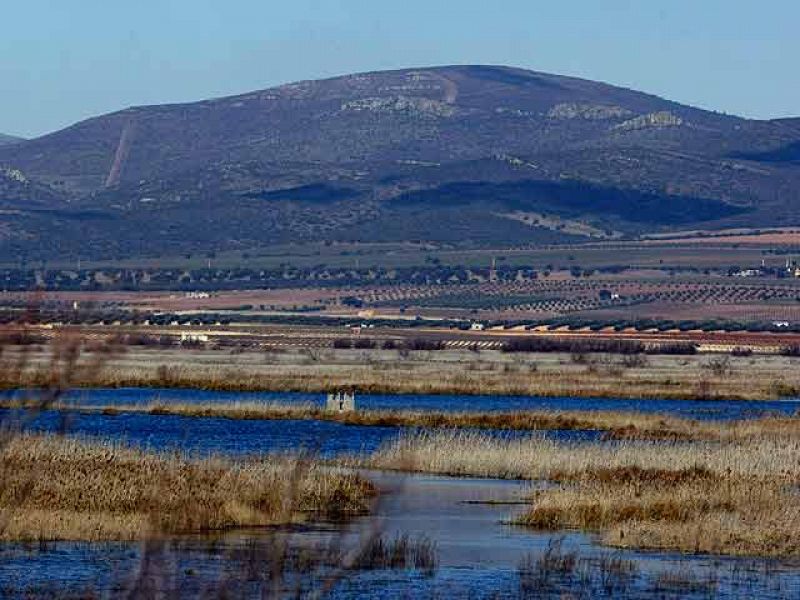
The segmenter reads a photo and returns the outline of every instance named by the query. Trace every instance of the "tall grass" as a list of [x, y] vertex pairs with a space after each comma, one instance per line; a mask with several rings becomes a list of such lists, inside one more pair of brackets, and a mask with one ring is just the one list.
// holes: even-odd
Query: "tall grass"
[[532, 508], [518, 520], [520, 524], [552, 531], [574, 528], [600, 532], [605, 543], [616, 546], [739, 555], [778, 556], [800, 556], [800, 539], [795, 535], [800, 525], [800, 509], [796, 489], [800, 479], [800, 440], [762, 435], [745, 441], [683, 442], [561, 443], [541, 438], [505, 440], [477, 433], [450, 432], [409, 436], [387, 445], [369, 459], [371, 467], [457, 475], [551, 480], [557, 485], [534, 494]]
[[[351, 350], [321, 352], [313, 355], [292, 352], [281, 355], [279, 361], [258, 351], [234, 355], [211, 350], [195, 351], [176, 349], [135, 349], [127, 352], [113, 357], [100, 369], [84, 369], [71, 381], [75, 387], [166, 387], [237, 391], [287, 391], [320, 392], [355, 389], [363, 393], [480, 394], [698, 399], [769, 399], [796, 394], [800, 387], [800, 377], [793, 368], [774, 364], [775, 360], [788, 361], [793, 359], [775, 357], [735, 358], [728, 373], [722, 377], [701, 367], [699, 359], [691, 357], [656, 357], [643, 364], [631, 362], [632, 356], [612, 358], [596, 355], [584, 364], [571, 363], [568, 355], [546, 354], [535, 355], [482, 352], [477, 363], [473, 352], [465, 351], [446, 351], [406, 357], [395, 351], [363, 350], [356, 357]], [[0, 359], [4, 368], [20, 353], [28, 353], [32, 360], [24, 371], [0, 369], [0, 388], [33, 387], [47, 386], [50, 380], [49, 367], [37, 365], [49, 362], [49, 355], [19, 346]]]
[[285, 455], [239, 461], [220, 458], [190, 458], [176, 454], [162, 455], [110, 443], [51, 436], [24, 434], [13, 437], [0, 454], [0, 508], [5, 516], [0, 538], [8, 540], [72, 540], [141, 539], [154, 535], [247, 526], [265, 526], [302, 520], [309, 511], [335, 516], [364, 511], [374, 488], [356, 475], [323, 468], [308, 460]]
[[684, 471], [658, 471], [617, 469], [605, 471], [600, 478], [591, 472], [578, 480], [541, 493], [535, 498], [533, 506], [518, 522], [542, 530], [582, 529], [601, 532], [605, 544], [620, 547], [666, 549], [692, 553], [794, 557], [800, 556], [800, 540], [795, 534], [800, 524], [800, 509], [796, 496], [780, 478], [717, 476], [700, 469]]
[[791, 480], [800, 478], [800, 439], [752, 439], [745, 442], [717, 442], [665, 443], [661, 442], [577, 443], [560, 442], [537, 436], [512, 439], [504, 439], [478, 432], [444, 431], [404, 436], [383, 446], [369, 458], [369, 465], [377, 468], [457, 475], [519, 479], [551, 479], [570, 474], [601, 469], [636, 467], [648, 470], [681, 471], [701, 466], [718, 475], [786, 477]]

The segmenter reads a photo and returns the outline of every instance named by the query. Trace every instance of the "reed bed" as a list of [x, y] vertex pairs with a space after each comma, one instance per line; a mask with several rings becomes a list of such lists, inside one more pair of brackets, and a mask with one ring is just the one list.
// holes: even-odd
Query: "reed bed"
[[368, 482], [353, 474], [325, 468], [306, 458], [294, 456], [272, 456], [236, 461], [217, 457], [194, 458], [177, 454], [157, 454], [117, 444], [56, 436], [17, 434], [9, 438], [0, 451], [0, 540], [123, 540], [146, 539], [161, 535], [238, 527], [287, 524], [305, 519], [311, 512], [335, 516], [364, 511], [374, 490]]
[[[176, 403], [155, 402], [145, 405], [72, 406], [58, 403], [57, 408], [100, 411], [106, 414], [123, 413], [141, 413], [155, 415], [174, 415], [188, 417], [211, 417], [248, 420], [284, 420], [309, 419], [333, 421], [349, 425], [410, 427], [515, 430], [587, 430], [612, 431], [630, 435], [634, 432], [651, 432], [655, 435], [689, 435], [702, 426], [700, 422], [661, 415], [629, 411], [553, 411], [549, 410], [527, 411], [468, 412], [455, 411], [447, 412], [419, 410], [361, 410], [349, 412], [334, 412], [308, 403], [290, 404], [271, 402], [193, 403]], [[800, 435], [800, 419], [787, 419], [780, 421], [787, 434], [796, 432]], [[717, 428], [711, 424], [702, 430], [709, 434]]]
[[783, 416], [773, 415], [758, 418], [723, 421], [704, 421], [671, 417], [655, 419], [651, 421], [631, 419], [626, 423], [621, 418], [607, 429], [606, 440], [630, 441], [639, 440], [662, 441], [709, 441], [744, 442], [765, 437], [776, 439], [781, 438], [800, 438], [800, 414]]
[[570, 443], [556, 441], [539, 436], [511, 439], [505, 439], [479, 432], [454, 431], [426, 432], [402, 437], [381, 448], [369, 458], [368, 465], [377, 468], [455, 475], [517, 479], [558, 479], [570, 474], [602, 469], [635, 467], [648, 470], [681, 471], [701, 466], [720, 476], [730, 474], [739, 477], [779, 476], [800, 480], [800, 440], [764, 438], [743, 443], [717, 442], [666, 443], [662, 442]]
[[578, 529], [597, 532], [605, 543], [614, 546], [734, 555], [800, 557], [800, 506], [797, 489], [800, 479], [800, 440], [765, 435], [742, 442], [677, 442], [561, 443], [542, 438], [500, 439], [473, 432], [441, 432], [406, 437], [386, 446], [369, 458], [370, 467], [455, 475], [550, 480], [556, 485], [534, 494], [531, 508], [517, 521], [522, 525], [545, 530]]
[[[76, 387], [165, 387], [227, 391], [285, 391], [322, 392], [352, 389], [365, 393], [569, 396], [690, 399], [737, 399], [766, 400], [797, 394], [800, 384], [797, 368], [788, 368], [789, 357], [735, 358], [724, 375], [702, 368], [708, 359], [700, 357], [653, 357], [643, 366], [631, 368], [613, 357], [586, 363], [574, 363], [569, 355], [509, 355], [498, 352], [485, 352], [478, 355], [465, 351], [415, 352], [408, 356], [377, 350], [350, 351], [288, 352], [277, 356], [253, 351], [234, 354], [210, 350], [153, 349], [123, 352], [109, 359], [102, 369], [83, 369], [71, 382]], [[0, 369], [0, 388], [47, 386], [51, 379], [46, 352], [39, 356], [32, 349], [30, 363], [24, 372]], [[14, 351], [2, 358], [6, 362], [14, 361]]]
[[599, 532], [604, 543], [611, 546], [642, 549], [673, 550], [690, 553], [783, 557], [800, 557], [800, 508], [796, 494], [787, 489], [787, 482], [777, 478], [745, 477], [718, 477], [700, 470], [655, 472], [641, 471], [630, 477], [625, 469], [603, 473], [609, 478], [599, 479], [593, 474], [569, 484], [542, 493], [534, 499], [534, 506], [519, 520], [520, 524], [543, 530], [579, 529]]
[[362, 393], [393, 394], [531, 395], [551, 397], [570, 396], [609, 398], [651, 398], [688, 400], [707, 399], [771, 400], [781, 397], [781, 390], [762, 380], [736, 381], [657, 378], [641, 378], [625, 380], [588, 373], [580, 374], [568, 371], [534, 374], [473, 373], [456, 368], [437, 373], [420, 373], [415, 370], [380, 373], [367, 368], [349, 367], [328, 370], [301, 368], [268, 374], [253, 373], [242, 369], [222, 369], [210, 372], [199, 372], [191, 368], [179, 367], [167, 378], [147, 369], [136, 371], [115, 370], [88, 378], [79, 385], [83, 387], [144, 387], [201, 389], [219, 391], [262, 391], [329, 392], [345, 389], [354, 389]]

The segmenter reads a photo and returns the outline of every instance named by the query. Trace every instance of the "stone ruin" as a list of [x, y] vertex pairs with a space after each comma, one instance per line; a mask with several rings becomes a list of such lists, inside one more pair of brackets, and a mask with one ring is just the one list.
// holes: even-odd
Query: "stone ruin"
[[350, 412], [355, 411], [355, 393], [340, 392], [327, 394], [326, 410], [332, 412]]

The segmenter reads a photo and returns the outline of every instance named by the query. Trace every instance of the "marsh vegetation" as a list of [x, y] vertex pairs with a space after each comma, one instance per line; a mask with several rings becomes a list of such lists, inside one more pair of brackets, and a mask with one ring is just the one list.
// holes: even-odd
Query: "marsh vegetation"
[[[634, 558], [642, 550], [759, 558], [798, 559], [800, 417], [789, 414], [715, 421], [648, 412], [601, 410], [389, 410], [377, 408], [342, 414], [327, 412], [314, 403], [244, 402], [79, 403], [67, 390], [143, 362], [142, 355], [101, 347], [87, 348], [84, 341], [61, 340], [45, 350], [17, 346], [2, 354], [5, 381], [35, 388], [7, 398], [3, 415], [17, 418], [4, 428], [0, 455], [0, 539], [3, 543], [34, 542], [44, 547], [59, 540], [138, 542], [143, 550], [131, 580], [113, 584], [137, 597], [154, 597], [168, 589], [177, 594], [202, 580], [209, 597], [248, 595], [258, 588], [264, 598], [288, 593], [317, 598], [345, 582], [349, 585], [373, 571], [384, 586], [386, 571], [435, 580], [441, 561], [435, 539], [375, 529], [347, 549], [334, 531], [331, 545], [300, 548], [280, 540], [285, 531], [381, 510], [378, 488], [362, 468], [537, 482], [509, 518], [528, 535], [554, 536], [549, 546], [518, 563], [509, 597], [557, 597], [565, 593], [586, 597], [618, 597], [627, 593], [650, 597], [712, 596], [730, 584], [691, 569], [644, 572]], [[242, 457], [149, 450], [126, 443], [69, 435], [71, 417], [85, 414], [113, 418], [140, 413], [154, 419], [182, 417], [190, 428], [206, 419], [332, 421], [336, 424], [414, 429], [390, 440], [372, 454], [358, 453], [326, 459], [296, 452]], [[625, 378], [651, 367], [693, 370], [704, 377], [730, 378], [745, 357], [730, 357], [723, 376], [698, 357], [609, 358], [603, 355], [550, 355], [549, 360], [518, 353], [394, 351], [371, 349], [368, 355], [353, 350], [235, 354], [244, 369], [298, 369], [328, 375], [344, 365], [377, 374], [433, 373], [440, 366], [461, 370], [466, 356], [470, 358], [468, 373], [484, 376], [521, 374], [534, 377], [553, 368], [577, 376], [622, 370]], [[222, 556], [226, 572], [157, 571], [156, 563], [176, 565], [187, 555], [181, 538], [245, 529], [259, 531], [257, 540], [200, 554]], [[557, 542], [565, 531], [588, 534], [607, 549], [586, 556]], [[201, 376], [211, 357], [228, 361], [231, 354], [183, 351], [178, 369]], [[532, 433], [518, 437], [510, 431], [600, 430], [594, 441], [560, 441]], [[60, 417], [63, 428], [56, 435], [28, 429], [31, 417], [43, 412]], [[788, 357], [773, 357], [763, 363], [778, 369]]]
[[681, 552], [789, 557], [800, 555], [796, 534], [800, 519], [796, 488], [800, 478], [800, 442], [796, 430], [785, 435], [763, 432], [743, 440], [675, 442], [563, 443], [545, 439], [500, 439], [479, 433], [449, 432], [417, 435], [400, 439], [373, 455], [368, 462], [372, 467], [466, 476], [513, 478], [550, 481], [554, 485], [533, 495], [531, 509], [517, 521], [532, 528], [556, 531], [574, 529], [597, 532], [604, 543], [620, 547], [676, 550]]
[[[561, 410], [549, 409], [481, 412], [396, 409], [364, 409], [346, 412], [330, 411], [316, 404], [260, 401], [205, 402], [181, 402], [157, 400], [143, 404], [82, 404], [70, 401], [53, 403], [50, 408], [66, 413], [75, 412], [111, 416], [125, 414], [141, 414], [153, 416], [176, 416], [194, 418], [219, 418], [235, 420], [292, 420], [325, 421], [362, 427], [388, 427], [433, 430], [480, 430], [529, 432], [542, 431], [603, 431], [603, 440], [702, 441], [746, 441], [767, 436], [787, 439], [800, 437], [800, 415], [775, 414], [759, 417], [724, 420], [703, 420], [667, 415], [662, 413], [613, 410]], [[26, 408], [31, 403], [11, 398], [0, 402], [0, 408]]]
[[309, 458], [293, 456], [275, 456], [239, 461], [216, 457], [198, 459], [175, 454], [163, 455], [115, 444], [56, 436], [16, 435], [3, 447], [0, 458], [0, 511], [3, 516], [0, 539], [37, 541], [60, 540], [139, 540], [154, 536], [235, 528], [283, 525], [304, 520], [315, 514], [336, 518], [366, 511], [375, 489], [365, 480], [353, 474], [324, 469]]
[[[97, 368], [91, 362], [93, 344], [84, 346], [82, 364], [90, 365], [69, 379], [72, 387], [127, 387], [178, 388], [235, 391], [321, 392], [354, 389], [362, 393], [563, 396], [606, 398], [727, 399], [766, 400], [798, 395], [800, 388], [800, 369], [796, 368], [797, 359], [790, 356], [730, 356], [723, 369], [713, 368], [714, 357], [665, 355], [656, 356], [571, 353], [510, 353], [476, 349], [448, 350], [280, 348], [223, 347], [200, 349], [173, 347], [120, 347]], [[51, 345], [9, 346], [0, 359], [0, 388], [50, 386], [53, 349]], [[25, 355], [26, 369], [16, 369], [20, 355]]]

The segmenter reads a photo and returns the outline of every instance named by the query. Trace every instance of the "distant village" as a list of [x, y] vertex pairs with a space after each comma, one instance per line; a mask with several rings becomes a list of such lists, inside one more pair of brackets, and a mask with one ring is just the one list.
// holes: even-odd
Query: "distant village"
[[729, 275], [736, 277], [743, 277], [747, 278], [754, 277], [764, 277], [771, 276], [781, 278], [791, 277], [796, 278], [800, 278], [800, 266], [796, 260], [792, 259], [787, 259], [783, 267], [767, 267], [763, 258], [761, 265], [756, 268], [741, 269], [737, 267], [732, 267], [729, 271]]

